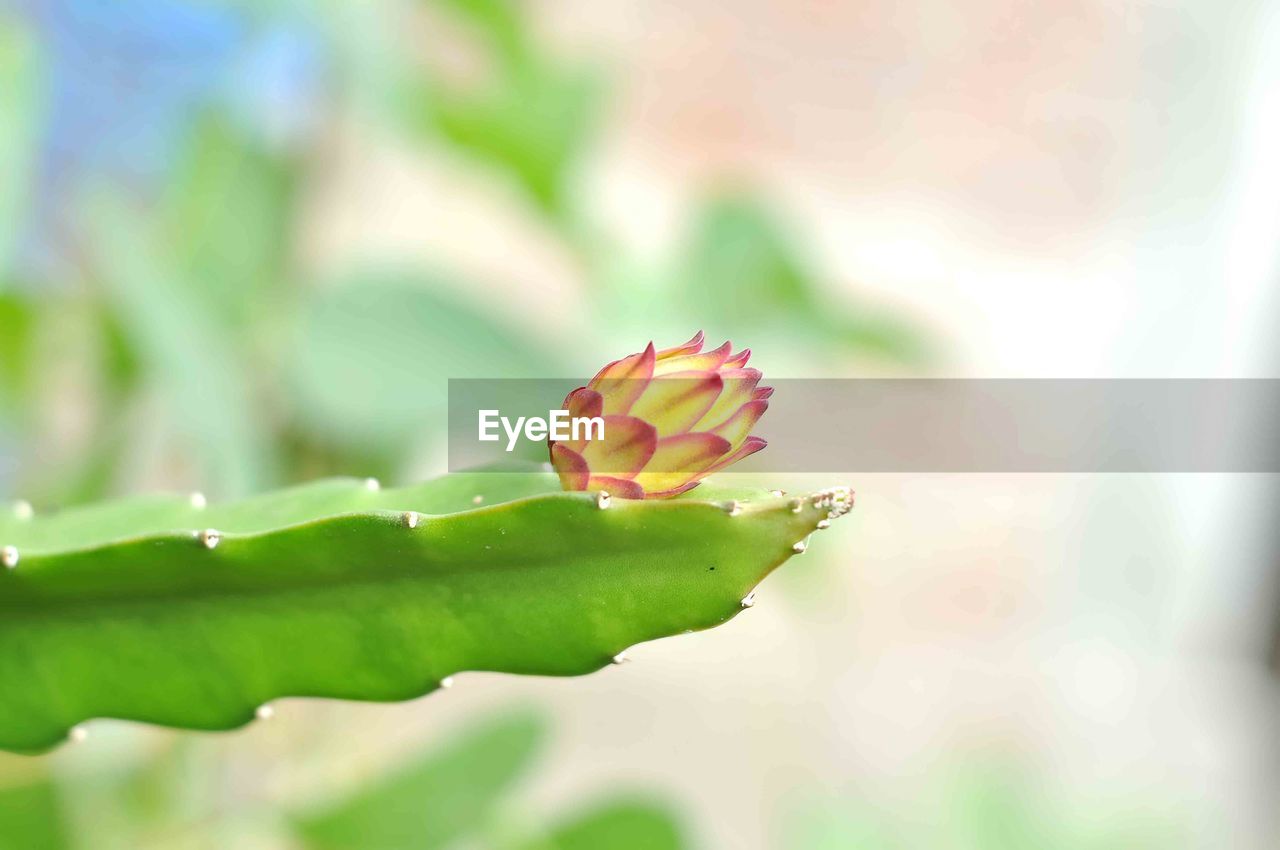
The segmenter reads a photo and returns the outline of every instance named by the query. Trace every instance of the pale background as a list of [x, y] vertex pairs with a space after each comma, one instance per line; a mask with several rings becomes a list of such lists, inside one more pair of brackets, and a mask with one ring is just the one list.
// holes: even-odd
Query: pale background
[[[1280, 687], [1269, 661], [1280, 600], [1273, 477], [1257, 475], [872, 475], [838, 471], [767, 482], [790, 489], [852, 483], [859, 507], [760, 589], [758, 606], [720, 629], [635, 648], [634, 663], [572, 681], [461, 674], [454, 690], [400, 706], [282, 702], [272, 723], [207, 741], [225, 800], [290, 801], [375, 773], [417, 745], [442, 739], [483, 709], [526, 699], [551, 709], [556, 740], [544, 766], [519, 791], [522, 808], [560, 808], [599, 787], [640, 785], [674, 800], [701, 848], [851, 848], [865, 821], [883, 820], [899, 836], [928, 829], [928, 847], [967, 847], [939, 802], [954, 777], [994, 770], [1103, 846], [1272, 848], [1280, 838]], [[580, 220], [609, 233], [625, 279], [664, 262], [709, 186], [752, 186], [795, 231], [818, 268], [824, 303], [873, 303], [906, 317], [934, 342], [938, 355], [920, 366], [816, 352], [782, 333], [742, 339], [767, 375], [923, 374], [964, 377], [1275, 377], [1280, 167], [1280, 9], [1258, 2], [596, 2], [527, 5], [529, 30], [550, 54], [602, 68], [610, 90], [599, 129], [571, 183]], [[585, 300], [596, 268], [503, 177], [451, 147], [407, 136], [362, 96], [319, 96], [284, 134], [311, 165], [299, 195], [292, 262], [318, 280], [358, 263], [447, 267], [488, 310], [553, 342], [571, 368], [585, 372], [654, 338], [671, 345], [695, 330], [677, 308], [632, 309], [645, 295]], [[304, 20], [342, 16], [343, 75], [375, 80], [421, 64], [464, 84], [488, 72], [452, 12], [428, 5], [378, 3], [362, 11], [301, 7]], [[170, 741], [174, 734], [101, 722], [86, 745], [51, 759], [57, 774], [90, 775]], [[139, 449], [107, 492], [203, 485], [199, 471]], [[443, 469], [443, 447], [424, 438], [409, 449], [398, 475], [423, 478]], [[231, 828], [244, 846], [284, 847], [265, 814]], [[50, 414], [72, 438], [81, 431], [74, 393]], [[77, 4], [33, 4], [25, 21], [74, 16]], [[74, 275], [22, 273], [19, 287], [34, 293]], [[15, 432], [3, 467], [20, 468], [26, 438]], [[0, 778], [32, 770], [0, 762]], [[714, 342], [737, 328], [706, 327]]]

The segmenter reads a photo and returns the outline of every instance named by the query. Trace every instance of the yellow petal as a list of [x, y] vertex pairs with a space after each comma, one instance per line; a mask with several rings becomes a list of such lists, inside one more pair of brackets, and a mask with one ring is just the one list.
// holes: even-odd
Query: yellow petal
[[706, 337], [700, 329], [691, 339], [682, 345], [671, 348], [661, 350], [656, 353], [656, 359], [660, 361], [670, 358], [686, 354], [695, 353], [700, 352]]
[[655, 377], [686, 371], [712, 371], [720, 368], [729, 356], [732, 345], [726, 341], [721, 347], [703, 352], [686, 354], [661, 360], [656, 364], [654, 373]]
[[686, 432], [707, 413], [721, 395], [723, 382], [719, 374], [712, 372], [684, 372], [653, 379], [631, 409], [631, 414], [644, 419], [656, 426], [659, 437], [667, 437]]
[[736, 449], [744, 443], [750, 432], [763, 414], [768, 408], [768, 400], [753, 400], [743, 405], [725, 422], [710, 431], [723, 437], [730, 442], [732, 448]]
[[588, 384], [589, 388], [600, 393], [603, 399], [603, 412], [607, 414], [626, 415], [632, 404], [644, 391], [653, 374], [656, 356], [654, 347], [651, 341], [643, 352], [634, 354], [605, 366]]
[[716, 402], [693, 427], [702, 430], [709, 430], [722, 424], [727, 420], [744, 404], [752, 399], [753, 393], [761, 377], [761, 371], [750, 368], [722, 370], [720, 373], [725, 387]]
[[732, 450], [728, 441], [717, 435], [703, 432], [682, 434], [659, 440], [652, 458], [645, 468], [634, 480], [642, 486], [647, 493], [656, 493], [676, 488], [705, 474], [706, 470]]
[[630, 478], [643, 469], [655, 453], [657, 442], [657, 433], [653, 425], [641, 419], [628, 416], [604, 416], [604, 439], [588, 441], [581, 454], [593, 476], [604, 475]]

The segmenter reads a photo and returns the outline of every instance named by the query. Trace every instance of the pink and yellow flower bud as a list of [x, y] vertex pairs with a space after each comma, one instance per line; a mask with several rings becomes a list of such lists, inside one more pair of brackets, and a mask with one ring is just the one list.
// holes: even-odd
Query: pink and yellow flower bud
[[704, 336], [701, 331], [683, 345], [657, 352], [651, 342], [644, 351], [606, 365], [586, 386], [573, 390], [563, 402], [571, 417], [603, 417], [604, 439], [550, 442], [551, 461], [566, 490], [602, 490], [621, 498], [638, 499], [671, 497], [695, 487], [703, 478], [765, 447], [766, 441], [749, 433], [767, 408], [772, 388], [758, 386], [762, 372], [746, 367], [750, 349], [732, 355], [730, 343], [703, 352]]

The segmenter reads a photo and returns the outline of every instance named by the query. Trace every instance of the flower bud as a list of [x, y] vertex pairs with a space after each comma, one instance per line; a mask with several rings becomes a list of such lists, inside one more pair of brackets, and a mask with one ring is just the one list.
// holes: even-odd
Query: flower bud
[[566, 490], [603, 490], [618, 498], [668, 498], [695, 487], [703, 478], [765, 447], [766, 441], [749, 433], [768, 406], [772, 388], [758, 386], [762, 372], [746, 367], [750, 349], [732, 355], [730, 343], [703, 352], [704, 336], [701, 331], [683, 345], [657, 352], [651, 342], [644, 351], [606, 365], [586, 386], [573, 390], [563, 402], [571, 417], [604, 418], [604, 438], [549, 442], [551, 461]]

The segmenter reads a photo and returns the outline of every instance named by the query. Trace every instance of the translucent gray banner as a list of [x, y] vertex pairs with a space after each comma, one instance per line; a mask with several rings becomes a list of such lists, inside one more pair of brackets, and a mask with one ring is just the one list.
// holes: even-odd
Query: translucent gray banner
[[[767, 439], [769, 446], [733, 468], [742, 471], [801, 472], [852, 471], [875, 472], [1034, 472], [1038, 473], [1139, 472], [1213, 472], [1268, 473], [1280, 471], [1280, 379], [1067, 380], [789, 379], [766, 381], [774, 390], [768, 408], [751, 433]], [[513, 423], [520, 417], [546, 417], [561, 408], [566, 394], [585, 380], [493, 380], [451, 380], [449, 384], [449, 465], [455, 470], [520, 458], [547, 459], [546, 439], [527, 439], [523, 432], [513, 445], [499, 425], [500, 440], [480, 441], [480, 410], [496, 411]], [[716, 423], [702, 422], [694, 430], [710, 427]]]

